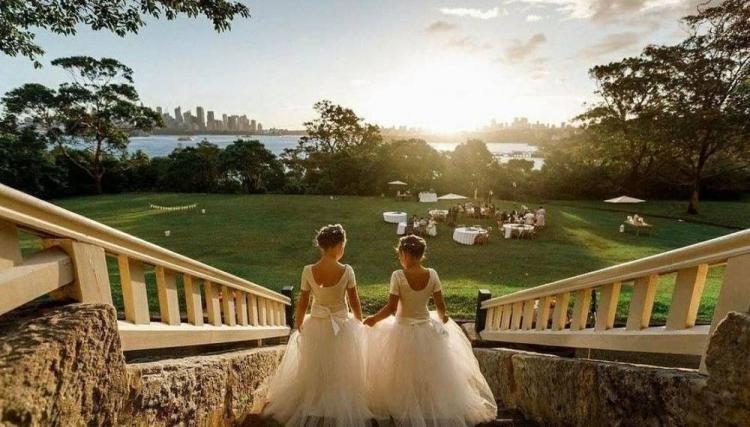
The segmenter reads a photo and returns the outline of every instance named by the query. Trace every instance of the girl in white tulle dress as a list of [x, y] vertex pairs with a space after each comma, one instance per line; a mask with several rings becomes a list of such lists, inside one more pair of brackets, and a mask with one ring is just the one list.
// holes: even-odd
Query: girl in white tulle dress
[[[388, 416], [396, 426], [421, 426], [440, 427], [470, 426], [496, 419], [497, 409], [495, 400], [473, 354], [470, 343], [458, 325], [447, 316], [439, 278], [436, 271], [421, 264], [426, 247], [425, 239], [415, 236], [407, 236], [400, 239], [398, 249], [399, 259], [403, 269], [392, 272], [389, 301], [379, 312], [365, 320], [365, 324], [372, 327], [368, 332], [368, 380], [370, 407], [379, 420]], [[429, 312], [427, 304], [432, 297], [438, 312]]]
[[[346, 241], [345, 231], [340, 224], [323, 227], [318, 233], [316, 240], [321, 256], [317, 263], [304, 267], [301, 280], [301, 294], [295, 316], [296, 331], [290, 335], [289, 344], [275, 376], [269, 386], [268, 401], [263, 413], [288, 426], [316, 426], [345, 427], [369, 426], [372, 418], [368, 405], [366, 393], [364, 328], [361, 322], [361, 309], [352, 268], [339, 262], [344, 253]], [[311, 294], [313, 298], [310, 314], [305, 317]]]

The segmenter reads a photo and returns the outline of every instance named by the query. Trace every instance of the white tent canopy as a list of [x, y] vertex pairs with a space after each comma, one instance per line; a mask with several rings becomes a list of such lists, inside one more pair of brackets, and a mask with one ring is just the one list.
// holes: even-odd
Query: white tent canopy
[[451, 193], [438, 197], [438, 200], [460, 200], [467, 199], [467, 197], [460, 195], [452, 193]]
[[637, 203], [642, 203], [646, 201], [644, 200], [635, 198], [624, 195], [615, 198], [604, 200], [604, 202], [609, 203], [632, 203], [630, 204]]
[[408, 185], [407, 183], [400, 181], [397, 180], [395, 181], [388, 182], [389, 185], [396, 185], [403, 186]]

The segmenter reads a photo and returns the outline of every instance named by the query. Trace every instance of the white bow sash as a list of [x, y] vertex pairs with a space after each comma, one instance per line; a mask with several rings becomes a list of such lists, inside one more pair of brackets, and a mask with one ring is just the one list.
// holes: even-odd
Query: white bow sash
[[400, 323], [405, 323], [411, 326], [426, 324], [430, 326], [434, 331], [440, 335], [446, 336], [448, 335], [448, 331], [445, 326], [444, 323], [431, 317], [423, 319], [408, 318], [404, 317], [399, 319]]
[[343, 308], [335, 312], [325, 306], [314, 304], [311, 309], [311, 317], [325, 319], [330, 319], [334, 335], [338, 335], [340, 331], [341, 327], [340, 323], [345, 322], [349, 317], [349, 313], [347, 308]]

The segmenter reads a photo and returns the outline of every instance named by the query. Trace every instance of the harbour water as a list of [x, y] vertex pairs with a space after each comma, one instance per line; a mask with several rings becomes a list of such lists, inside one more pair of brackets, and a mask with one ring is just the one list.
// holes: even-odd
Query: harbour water
[[[235, 135], [193, 135], [189, 141], [178, 141], [179, 135], [158, 135], [131, 137], [128, 149], [131, 153], [140, 149], [151, 157], [166, 156], [178, 147], [185, 147], [195, 145], [204, 139], [223, 148], [242, 137]], [[541, 168], [544, 160], [535, 156], [537, 147], [524, 143], [499, 143], [487, 142], [488, 150], [502, 162], [506, 162], [512, 158], [522, 158], [533, 161], [535, 169]], [[278, 155], [282, 154], [284, 149], [296, 147], [299, 136], [293, 135], [254, 135], [243, 138], [257, 140], [264, 144], [269, 150]], [[445, 142], [427, 142], [438, 151], [452, 151], [460, 142], [451, 143]]]

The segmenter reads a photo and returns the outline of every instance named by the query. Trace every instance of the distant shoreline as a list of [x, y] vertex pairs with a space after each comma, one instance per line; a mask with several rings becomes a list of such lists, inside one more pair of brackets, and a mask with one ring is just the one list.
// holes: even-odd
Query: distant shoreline
[[[245, 131], [229, 131], [205, 130], [193, 131], [174, 129], [159, 128], [151, 131], [150, 135], [171, 136], [171, 135], [180, 136], [218, 135], [241, 136], [286, 136], [284, 135], [300, 136], [305, 135], [307, 131], [301, 130], [292, 130], [264, 131], [261, 133]], [[147, 135], [132, 135], [135, 136], [149, 136]]]

